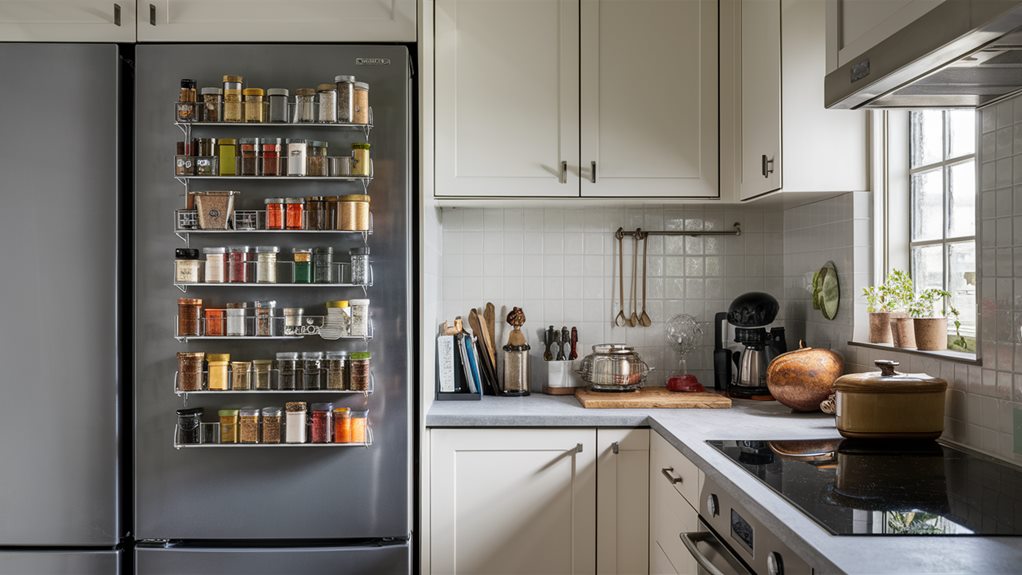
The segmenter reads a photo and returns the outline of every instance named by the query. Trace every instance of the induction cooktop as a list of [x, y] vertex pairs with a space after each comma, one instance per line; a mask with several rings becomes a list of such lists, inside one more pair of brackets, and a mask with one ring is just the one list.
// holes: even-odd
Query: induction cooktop
[[899, 536], [911, 535], [960, 536], [964, 535], [1009, 536], [1022, 535], [1022, 471], [989, 458], [934, 442], [884, 442], [841, 439], [818, 440], [726, 441], [715, 440], [707, 442], [833, 534]]

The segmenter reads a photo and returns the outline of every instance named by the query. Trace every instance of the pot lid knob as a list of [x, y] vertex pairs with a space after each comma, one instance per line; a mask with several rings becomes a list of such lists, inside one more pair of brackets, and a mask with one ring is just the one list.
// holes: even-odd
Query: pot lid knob
[[881, 370], [881, 376], [887, 377], [897, 375], [895, 368], [900, 365], [900, 362], [895, 361], [891, 360], [877, 360], [873, 363]]

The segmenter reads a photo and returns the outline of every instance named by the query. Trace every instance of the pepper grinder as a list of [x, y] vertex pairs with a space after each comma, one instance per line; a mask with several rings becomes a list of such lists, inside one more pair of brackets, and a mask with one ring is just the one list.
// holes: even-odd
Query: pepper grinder
[[529, 352], [530, 348], [521, 329], [525, 322], [525, 314], [521, 308], [514, 307], [505, 319], [513, 328], [508, 337], [507, 345], [503, 346], [504, 355], [503, 384], [502, 395], [509, 396], [530, 396], [529, 385]]

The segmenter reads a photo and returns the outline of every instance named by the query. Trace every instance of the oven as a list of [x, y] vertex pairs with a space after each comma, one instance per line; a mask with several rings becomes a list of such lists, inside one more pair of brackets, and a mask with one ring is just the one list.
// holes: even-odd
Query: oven
[[753, 573], [712, 530], [701, 517], [698, 531], [681, 533], [680, 537], [684, 546], [697, 563], [697, 575], [745, 575]]

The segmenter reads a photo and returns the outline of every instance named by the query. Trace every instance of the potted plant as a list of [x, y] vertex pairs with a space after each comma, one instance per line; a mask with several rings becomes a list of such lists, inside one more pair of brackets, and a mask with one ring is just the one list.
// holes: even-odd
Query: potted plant
[[909, 274], [894, 268], [888, 275], [883, 285], [887, 295], [886, 301], [889, 314], [893, 346], [908, 349], [915, 349], [916, 345], [913, 321], [908, 312], [910, 306], [915, 298], [913, 282]]
[[890, 322], [891, 311], [889, 307], [890, 303], [888, 286], [884, 283], [863, 288], [863, 293], [866, 299], [869, 322], [869, 343], [892, 344], [892, 334]]
[[[916, 294], [908, 309], [912, 318], [917, 349], [931, 351], [947, 350], [947, 330], [948, 314], [954, 318], [957, 339], [956, 343], [960, 345], [964, 344], [964, 339], [960, 333], [960, 326], [959, 311], [950, 303], [951, 293], [941, 289], [931, 288]], [[937, 302], [944, 303], [947, 314], [939, 317], [935, 317]]]

